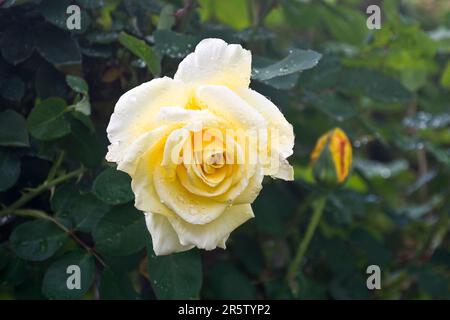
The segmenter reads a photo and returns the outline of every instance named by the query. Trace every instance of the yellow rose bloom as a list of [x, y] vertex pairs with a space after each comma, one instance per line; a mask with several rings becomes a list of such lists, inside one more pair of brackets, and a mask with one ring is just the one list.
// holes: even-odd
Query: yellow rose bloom
[[352, 149], [350, 141], [344, 132], [338, 127], [323, 135], [319, 138], [313, 151], [311, 154], [311, 161], [314, 167], [314, 174], [317, 181], [332, 185], [335, 184], [342, 184], [348, 176], [352, 165]]
[[108, 138], [110, 142], [106, 159], [117, 164], [117, 168], [131, 175], [136, 208], [144, 212], [147, 226], [152, 238], [154, 251], [158, 256], [188, 250], [194, 247], [211, 250], [217, 247], [225, 248], [226, 241], [233, 230], [254, 216], [251, 205], [261, 190], [264, 175], [289, 180], [293, 180], [293, 170], [286, 159], [293, 153], [294, 139], [293, 129], [278, 108], [264, 96], [249, 88], [251, 69], [251, 52], [236, 44], [229, 44], [219, 39], [205, 39], [181, 62], [173, 79], [167, 77], [155, 79], [140, 85], [123, 94], [116, 105], [107, 129]]

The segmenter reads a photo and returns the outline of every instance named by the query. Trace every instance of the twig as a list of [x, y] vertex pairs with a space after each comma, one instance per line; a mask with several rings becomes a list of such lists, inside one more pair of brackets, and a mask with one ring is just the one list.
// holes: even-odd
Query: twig
[[10, 214], [15, 210], [21, 207], [40, 194], [56, 185], [71, 179], [80, 175], [86, 170], [82, 167], [78, 169], [70, 172], [52, 180], [48, 181], [47, 179], [44, 183], [37, 187], [24, 194], [15, 202], [8, 207], [0, 211], [0, 216], [4, 216]]

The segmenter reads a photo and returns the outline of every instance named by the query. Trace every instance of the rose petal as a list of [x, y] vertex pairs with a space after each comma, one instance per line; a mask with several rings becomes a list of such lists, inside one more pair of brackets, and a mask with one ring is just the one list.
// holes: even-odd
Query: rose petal
[[172, 130], [174, 126], [165, 125], [151, 131], [143, 134], [136, 140], [135, 140], [127, 150], [125, 155], [122, 160], [118, 165], [117, 169], [126, 172], [131, 176], [133, 176], [135, 172], [137, 164], [140, 158], [150, 149], [154, 147], [159, 143], [163, 142], [167, 136]]
[[251, 55], [250, 51], [243, 49], [239, 44], [233, 44], [229, 45], [224, 41], [220, 39], [205, 39], [196, 46], [195, 51], [187, 56], [179, 65], [176, 73], [174, 79], [183, 81], [193, 86], [201, 84], [211, 84], [224, 85], [231, 88], [240, 87], [248, 87], [250, 82], [251, 68]]
[[195, 224], [205, 224], [210, 222], [217, 218], [225, 211], [227, 204], [215, 201], [209, 198], [195, 195], [191, 193], [182, 186], [179, 181], [167, 178], [164, 173], [164, 168], [160, 167], [155, 167], [153, 177], [154, 187], [159, 198], [163, 203], [177, 215], [188, 223]]
[[276, 148], [283, 158], [286, 158], [293, 154], [294, 138], [293, 127], [285, 118], [279, 109], [269, 100], [264, 96], [253, 90], [246, 88], [243, 88], [236, 90], [237, 94], [249, 105], [253, 107], [260, 114], [264, 117], [268, 124], [267, 127], [278, 130], [279, 140], [279, 146]]
[[209, 111], [225, 121], [231, 129], [256, 129], [266, 127], [267, 122], [261, 114], [254, 108], [247, 103], [234, 92], [230, 89], [224, 86], [212, 85], [205, 85], [199, 87], [196, 92], [196, 97], [205, 105], [206, 105]]
[[162, 215], [150, 213], [145, 213], [145, 219], [148, 231], [149, 231], [152, 239], [153, 249], [156, 255], [167, 255], [173, 253], [185, 251], [190, 249], [194, 247], [193, 245], [182, 245], [179, 240], [178, 236], [166, 217]]
[[164, 77], [165, 78], [155, 79], [149, 82], [144, 83], [132, 89], [121, 96], [116, 105], [107, 129], [108, 138], [111, 143], [108, 149], [108, 153], [106, 159], [111, 162], [121, 162], [131, 144], [143, 134], [160, 125], [156, 121], [156, 117], [161, 107], [166, 106], [183, 106], [187, 104], [189, 100], [189, 96], [186, 86], [180, 81]]
[[254, 216], [251, 206], [247, 204], [242, 205], [235, 205], [228, 207], [222, 215], [210, 223], [202, 225], [196, 225], [190, 224], [179, 218], [175, 217], [168, 218], [169, 221], [178, 235], [181, 244], [188, 246], [193, 245], [201, 249], [212, 250], [218, 246], [225, 247], [225, 242], [231, 232], [246, 221]]

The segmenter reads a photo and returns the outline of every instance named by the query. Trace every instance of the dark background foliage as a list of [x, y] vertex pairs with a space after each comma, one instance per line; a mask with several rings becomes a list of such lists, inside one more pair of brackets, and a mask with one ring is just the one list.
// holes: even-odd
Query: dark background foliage
[[[341, 1], [237, 0], [161, 1], [153, 0], [0, 0], [0, 267], [0, 299], [140, 299], [169, 298], [420, 299], [450, 299], [449, 181], [450, 177], [450, 6], [448, 0], [408, 1]], [[272, 99], [295, 127], [296, 139], [295, 154], [290, 160], [295, 168], [295, 183], [266, 179], [263, 190], [253, 206], [257, 217], [231, 234], [227, 250], [193, 251], [155, 258], [142, 214], [134, 208], [128, 175], [118, 172], [104, 160], [107, 143], [105, 129], [117, 98], [130, 88], [161, 75], [173, 76], [179, 62], [205, 37], [217, 37], [252, 50], [254, 71], [251, 86]], [[345, 187], [333, 191], [296, 279], [299, 289], [294, 295], [285, 281], [286, 273], [311, 216], [311, 199], [317, 188], [312, 179], [309, 155], [318, 136], [337, 125], [346, 131], [354, 145], [354, 171]], [[67, 31], [65, 8], [74, 2], [82, 8], [82, 30]], [[373, 31], [366, 29], [366, 7], [372, 3], [382, 6], [382, 29]], [[372, 263], [382, 267], [382, 290], [370, 291], [366, 288], [366, 267]], [[66, 268], [71, 263], [82, 268], [82, 290], [66, 290]], [[311, 49], [322, 54], [319, 64], [310, 70], [318, 56]]]

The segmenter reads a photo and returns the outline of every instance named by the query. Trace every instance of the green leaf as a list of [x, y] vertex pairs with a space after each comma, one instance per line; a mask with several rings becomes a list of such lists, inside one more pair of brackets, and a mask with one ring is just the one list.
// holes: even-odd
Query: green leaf
[[96, 196], [103, 201], [109, 204], [114, 205], [126, 203], [130, 201], [135, 197], [131, 189], [131, 179], [126, 173], [117, 170], [113, 168], [108, 168], [98, 175], [93, 184], [93, 191]]
[[329, 55], [324, 57], [316, 67], [309, 71], [305, 73], [300, 73], [300, 83], [301, 87], [306, 88], [310, 90], [322, 90], [334, 87], [339, 83], [339, 77], [342, 67], [337, 57]]
[[47, 26], [47, 25], [36, 31], [36, 47], [41, 56], [51, 63], [57, 65], [66, 65], [81, 64], [81, 55], [79, 46], [75, 39], [71, 35], [71, 34], [55, 27]]
[[47, 259], [53, 255], [67, 240], [67, 235], [52, 222], [44, 220], [34, 220], [22, 224], [15, 228], [11, 235], [9, 240], [11, 249], [22, 259], [34, 261], [42, 261]]
[[6, 266], [9, 260], [9, 257], [7, 252], [4, 247], [4, 245], [0, 245], [0, 271]]
[[155, 48], [161, 55], [165, 55], [175, 59], [179, 59], [183, 58], [193, 51], [193, 49], [198, 42], [199, 42], [199, 38], [189, 35], [181, 34], [173, 31], [167, 30], [157, 30], [153, 33], [155, 44]]
[[388, 179], [393, 177], [409, 169], [409, 162], [403, 159], [394, 160], [393, 162], [386, 163], [370, 160], [356, 158], [354, 162], [354, 166], [363, 172], [365, 177], [369, 178], [373, 178], [377, 177], [379, 178]]
[[306, 100], [313, 106], [324, 113], [338, 121], [343, 121], [349, 119], [357, 114], [357, 108], [353, 101], [345, 98], [341, 95], [334, 93], [325, 92], [319, 95], [311, 94], [306, 94]]
[[140, 251], [132, 255], [124, 256], [108, 256], [103, 254], [102, 257], [105, 262], [107, 266], [116, 272], [131, 272], [139, 268], [142, 261], [144, 252]]
[[131, 282], [127, 273], [113, 271], [111, 268], [106, 268], [102, 273], [100, 282], [99, 291], [100, 299], [105, 300], [136, 300], [138, 297], [132, 286]]
[[338, 89], [346, 93], [366, 96], [378, 101], [386, 103], [399, 103], [411, 101], [412, 96], [410, 92], [404, 88], [400, 82], [393, 78], [376, 71], [362, 68], [351, 68], [343, 71], [340, 78], [341, 79], [339, 84]]
[[79, 160], [81, 163], [90, 168], [100, 165], [103, 158], [104, 152], [96, 134], [89, 129], [85, 124], [86, 123], [80, 121], [72, 115], [69, 119], [71, 132], [64, 140], [64, 145], [67, 150], [69, 155], [74, 158]]
[[78, 3], [83, 7], [89, 9], [97, 9], [103, 7], [105, 4], [105, 0], [77, 0]]
[[146, 64], [150, 72], [156, 77], [160, 75], [161, 71], [160, 59], [153, 49], [142, 40], [139, 39], [124, 32], [119, 35], [119, 42], [125, 47], [138, 57], [142, 59]]
[[88, 193], [77, 196], [78, 199], [75, 204], [71, 209], [71, 213], [70, 216], [73, 220], [75, 229], [84, 232], [90, 232], [95, 227], [105, 214], [109, 211], [110, 207], [103, 202], [99, 200], [92, 194]]
[[248, 299], [255, 299], [256, 293], [254, 286], [251, 284], [250, 280], [233, 265], [229, 262], [221, 262], [216, 264], [211, 268], [209, 270], [208, 283], [214, 296], [210, 298], [219, 299], [231, 299], [235, 300]]
[[66, 81], [70, 88], [76, 92], [81, 93], [85, 95], [88, 94], [88, 85], [84, 79], [77, 76], [71, 75], [67, 75], [66, 77]]
[[[279, 90], [288, 90], [293, 88], [297, 84], [299, 77], [299, 73], [293, 73], [283, 76], [275, 77], [270, 79], [261, 81], [263, 83]], [[252, 62], [254, 69], [261, 69], [266, 67], [275, 63], [275, 61], [264, 57], [254, 56]]]
[[295, 49], [290, 51], [289, 55], [284, 59], [264, 68], [257, 68], [253, 69], [252, 74], [252, 78], [256, 80], [268, 80], [276, 77], [283, 76], [309, 69], [310, 69], [317, 65], [322, 55], [312, 50], [307, 50]]
[[69, 16], [66, 9], [74, 2], [69, 0], [60, 0], [56, 1], [52, 0], [43, 0], [38, 7], [38, 9], [43, 17], [49, 22], [63, 30], [72, 32], [76, 33], [80, 33], [84, 32], [87, 28], [89, 24], [89, 17], [86, 12], [86, 10], [80, 10], [80, 30], [75, 29], [70, 31], [67, 27], [67, 20]]
[[177, 253], [165, 256], [157, 256], [154, 254], [150, 240], [147, 240], [148, 271], [152, 287], [158, 299], [198, 299], [202, 285], [202, 265], [200, 255], [197, 250], [190, 250], [186, 252]]
[[70, 124], [64, 119], [64, 114], [66, 110], [66, 105], [65, 101], [59, 98], [48, 98], [37, 105], [31, 112], [27, 120], [28, 127], [32, 136], [38, 139], [46, 141], [56, 139], [67, 135], [70, 131]]
[[170, 30], [174, 25], [176, 21], [175, 19], [174, 12], [174, 6], [169, 4], [163, 7], [160, 14], [158, 21], [157, 28], [159, 30]]
[[366, 17], [361, 12], [344, 6], [333, 6], [325, 6], [321, 12], [322, 21], [324, 22], [327, 28], [336, 40], [349, 43], [355, 45], [359, 45], [363, 43], [369, 30], [366, 27]]
[[1, 82], [0, 83], [0, 96], [1, 96], [6, 99], [12, 101], [20, 101], [23, 97], [25, 93], [25, 84], [22, 80], [22, 79], [17, 76], [13, 76], [5, 79], [5, 81]]
[[80, 194], [74, 185], [64, 185], [57, 189], [54, 196], [51, 201], [52, 207], [57, 217], [67, 223], [67, 219], [70, 227], [83, 232], [91, 232], [105, 214], [109, 211], [110, 207], [106, 204], [98, 199], [91, 193]]
[[38, 7], [38, 9], [41, 14], [47, 21], [64, 30], [68, 30], [67, 29], [66, 23], [68, 15], [66, 11], [71, 2], [70, 0], [60, 0], [56, 1], [50, 0], [42, 0]]
[[4, 191], [10, 188], [15, 184], [18, 179], [20, 175], [21, 169], [21, 163], [19, 158], [15, 155], [9, 152], [5, 148], [0, 148], [0, 191]]
[[35, 75], [35, 79], [34, 84], [36, 91], [37, 96], [42, 99], [53, 97], [65, 97], [67, 93], [67, 86], [64, 80], [64, 75], [60, 72], [53, 66], [47, 63], [43, 63], [38, 69]]
[[442, 74], [440, 82], [441, 82], [441, 85], [447, 88], [450, 88], [450, 62], [448, 62]]
[[[44, 277], [42, 287], [42, 291], [45, 296], [50, 299], [81, 299], [89, 289], [93, 282], [95, 274], [95, 265], [93, 257], [86, 252], [77, 251], [66, 254], [60, 258], [49, 267]], [[68, 284], [72, 284], [70, 277], [75, 275], [73, 272], [69, 273], [68, 266], [75, 266], [79, 267], [80, 273], [80, 288], [69, 289]]]
[[238, 235], [233, 237], [231, 249], [233, 256], [236, 256], [250, 274], [258, 275], [263, 269], [264, 267], [264, 258], [259, 241], [254, 237], [249, 236], [245, 235]]
[[84, 95], [81, 100], [70, 106], [69, 107], [76, 111], [85, 115], [88, 116], [91, 114], [91, 106], [89, 101], [89, 97], [88, 95]]
[[25, 147], [29, 147], [29, 141], [27, 129], [25, 120], [22, 115], [12, 110], [7, 110], [0, 113], [0, 146]]
[[133, 204], [128, 204], [126, 205], [116, 206], [103, 217], [97, 225], [93, 232], [93, 236], [97, 250], [103, 254], [113, 256], [124, 256], [133, 254], [139, 251], [145, 246], [145, 242], [147, 231], [143, 214], [134, 208]]
[[272, 182], [265, 185], [260, 194], [253, 204], [254, 213], [259, 217], [255, 221], [257, 227], [261, 232], [282, 237], [281, 236], [285, 235], [286, 227], [283, 223], [283, 220], [285, 220], [295, 211], [297, 203], [295, 199], [287, 188], [282, 184]]
[[318, 283], [312, 279], [301, 274], [297, 278], [298, 282], [298, 286], [300, 289], [297, 298], [303, 300], [321, 300], [327, 298], [326, 292], [326, 288]]
[[80, 112], [76, 111], [77, 112], [72, 112], [71, 115], [74, 118], [84, 125], [89, 131], [89, 132], [93, 133], [95, 132], [95, 128], [93, 122], [89, 116]]
[[29, 267], [26, 261], [20, 259], [16, 256], [10, 256], [6, 265], [0, 275], [0, 285], [13, 286], [17, 286], [23, 283], [25, 280], [29, 271]]
[[34, 37], [32, 31], [26, 26], [17, 24], [6, 28], [6, 29], [1, 38], [1, 52], [4, 59], [10, 63], [14, 65], [24, 61], [31, 56], [33, 52], [35, 47], [34, 42]]
[[75, 206], [78, 199], [78, 195], [79, 193], [76, 185], [68, 183], [58, 186], [55, 190], [53, 196], [50, 203], [53, 211], [58, 220], [63, 223], [66, 227], [71, 228], [73, 223], [70, 215], [74, 206]]
[[235, 29], [240, 30], [251, 26], [251, 19], [252, 13], [250, 7], [247, 3], [247, 1], [237, 0], [218, 1], [212, 0], [200, 0], [199, 3], [200, 5], [199, 12], [203, 22], [210, 19], [216, 19], [225, 24], [229, 25]]

